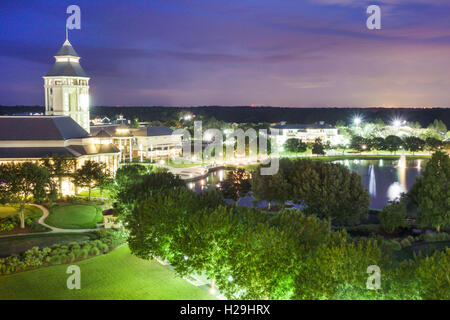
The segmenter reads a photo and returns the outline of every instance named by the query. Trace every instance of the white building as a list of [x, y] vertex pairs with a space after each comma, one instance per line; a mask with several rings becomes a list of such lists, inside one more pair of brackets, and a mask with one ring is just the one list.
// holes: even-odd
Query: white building
[[[112, 142], [101, 141], [89, 134], [89, 80], [79, 63], [79, 57], [67, 39], [56, 55], [56, 62], [44, 78], [45, 98], [45, 116], [40, 115], [22, 116], [0, 116], [0, 163], [29, 161], [38, 162], [45, 157], [51, 157], [55, 155], [65, 156], [74, 160], [74, 170], [80, 167], [88, 160], [104, 163], [107, 168], [113, 175], [118, 168], [120, 151]], [[63, 194], [73, 194], [76, 190], [68, 177], [64, 182]]]
[[299, 139], [306, 143], [313, 143], [317, 138], [321, 139], [323, 143], [329, 143], [332, 145], [337, 145], [342, 143], [343, 136], [338, 134], [338, 129], [328, 124], [321, 122], [317, 124], [287, 124], [283, 123], [270, 127], [273, 129], [279, 129], [279, 135], [277, 138], [277, 144], [280, 146], [284, 144], [287, 140], [292, 138]]
[[143, 127], [135, 129], [129, 127], [123, 123], [119, 124], [97, 125], [91, 127], [91, 135], [95, 137], [100, 143], [113, 143], [121, 152], [120, 161], [132, 161], [136, 160], [141, 161], [147, 159], [152, 161], [162, 159], [173, 159], [181, 155], [182, 151], [182, 134], [174, 134], [172, 129], [164, 126], [157, 126]]
[[55, 56], [56, 61], [48, 73], [44, 76], [45, 100], [45, 111], [46, 115], [70, 116], [74, 120], [89, 133], [90, 128], [89, 107], [89, 78], [84, 71], [79, 62], [80, 58], [68, 40], [66, 40], [61, 48]]

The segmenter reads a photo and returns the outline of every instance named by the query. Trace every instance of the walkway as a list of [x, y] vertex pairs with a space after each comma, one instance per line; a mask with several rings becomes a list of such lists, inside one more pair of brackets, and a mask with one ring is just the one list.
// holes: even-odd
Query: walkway
[[2, 235], [0, 238], [12, 237], [21, 236], [39, 235], [43, 234], [60, 233], [80, 233], [91, 232], [97, 230], [101, 229], [100, 228], [90, 229], [67, 229], [57, 228], [49, 225], [45, 223], [45, 221], [49, 214], [49, 210], [45, 207], [37, 204], [31, 204], [29, 205], [34, 206], [42, 210], [43, 214], [39, 219], [38, 222], [41, 225], [51, 230], [52, 231], [44, 232], [30, 233], [14, 234]]

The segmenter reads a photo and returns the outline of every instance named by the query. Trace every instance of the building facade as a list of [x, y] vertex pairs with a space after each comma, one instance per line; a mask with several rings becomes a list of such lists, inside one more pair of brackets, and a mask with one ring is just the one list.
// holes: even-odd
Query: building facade
[[[88, 160], [104, 163], [109, 172], [113, 174], [118, 170], [120, 153], [119, 149], [110, 143], [99, 143], [95, 138], [91, 136], [76, 122], [71, 117], [63, 116], [0, 116], [0, 163], [11, 162], [22, 162], [26, 161], [37, 162], [41, 161], [45, 157], [51, 157], [55, 155], [65, 156], [74, 160], [74, 170], [81, 167]], [[63, 183], [63, 194], [75, 194], [75, 187], [67, 177]]]
[[339, 134], [337, 128], [325, 123], [321, 122], [316, 124], [287, 124], [283, 123], [270, 127], [273, 129], [279, 129], [279, 135], [277, 138], [277, 142], [279, 146], [283, 145], [287, 140], [292, 138], [299, 139], [306, 143], [313, 143], [318, 137], [324, 143], [329, 143], [332, 145], [337, 145], [342, 143], [343, 136]]
[[45, 101], [45, 115], [68, 116], [75, 120], [77, 123], [89, 133], [90, 129], [89, 102], [89, 79], [79, 62], [80, 58], [68, 40], [66, 40], [61, 48], [55, 56], [55, 63], [49, 71], [44, 77]]
[[154, 161], [164, 159], [174, 159], [182, 154], [182, 134], [174, 134], [172, 129], [162, 126], [154, 126], [138, 128], [130, 128], [123, 123], [119, 124], [107, 124], [91, 126], [91, 135], [101, 143], [113, 143], [121, 152], [120, 159], [127, 162], [138, 161], [142, 162], [146, 160]]

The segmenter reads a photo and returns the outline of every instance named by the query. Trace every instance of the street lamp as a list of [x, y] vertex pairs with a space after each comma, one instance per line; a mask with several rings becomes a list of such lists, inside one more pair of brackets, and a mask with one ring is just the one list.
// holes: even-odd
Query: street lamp
[[361, 118], [356, 116], [355, 118], [354, 116], [353, 123], [357, 126], [359, 126], [360, 125], [362, 121]]
[[400, 127], [402, 122], [398, 119], [395, 119], [393, 122], [393, 126], [396, 127]]

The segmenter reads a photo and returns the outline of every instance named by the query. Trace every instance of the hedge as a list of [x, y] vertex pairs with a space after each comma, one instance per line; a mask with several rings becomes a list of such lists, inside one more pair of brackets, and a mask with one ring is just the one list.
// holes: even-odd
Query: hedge
[[41, 249], [35, 247], [19, 254], [14, 254], [5, 258], [0, 258], [0, 275], [10, 274], [46, 266], [68, 263], [107, 253], [125, 242], [127, 238], [127, 234], [123, 231], [105, 230], [101, 230], [95, 232], [99, 239], [91, 241], [73, 242], [66, 245], [62, 245], [56, 244], [52, 246]]

